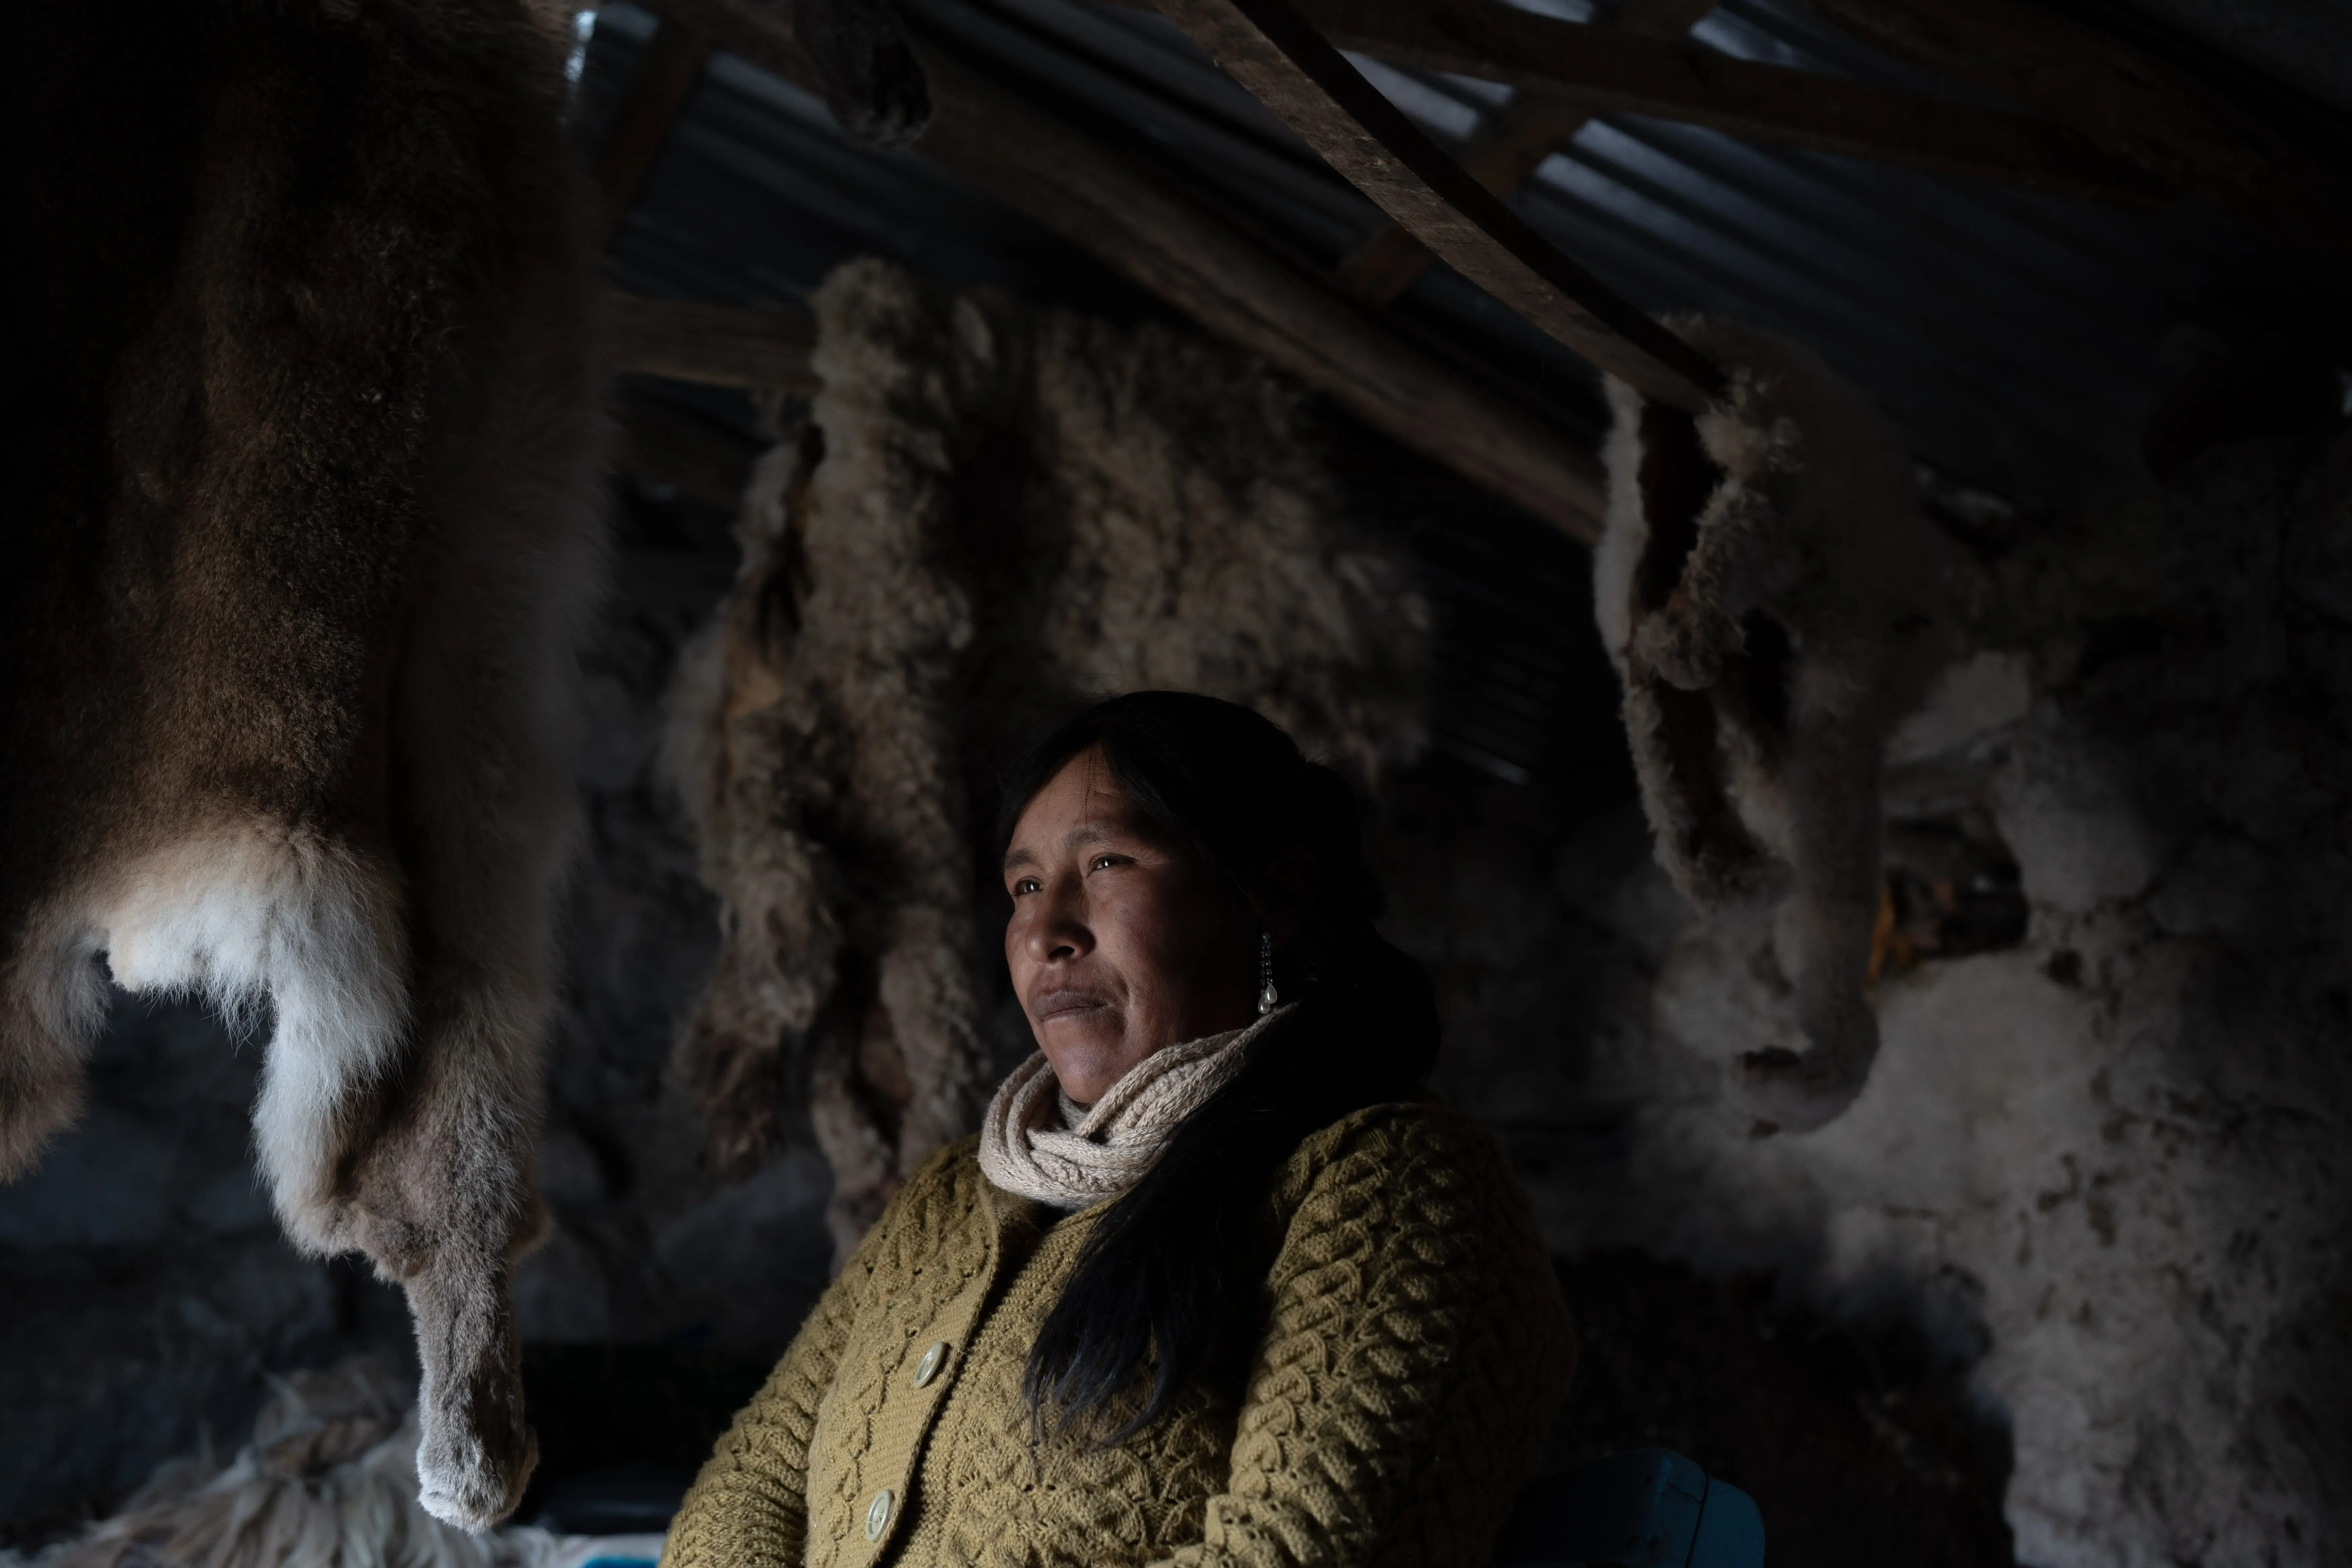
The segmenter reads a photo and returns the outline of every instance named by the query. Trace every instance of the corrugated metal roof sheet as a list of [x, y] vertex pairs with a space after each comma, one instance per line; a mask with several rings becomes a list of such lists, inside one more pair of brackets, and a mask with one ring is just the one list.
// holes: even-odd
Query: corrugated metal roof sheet
[[[2103, 487], [2127, 465], [2167, 328], [2244, 279], [2263, 277], [2265, 263], [2217, 216], [2192, 211], [2141, 215], [1742, 141], [1695, 127], [1607, 115], [1544, 164], [1517, 206], [1575, 257], [1643, 306], [1732, 312], [1801, 336], [1878, 395], [1929, 458], [1988, 489], [2061, 503]], [[651, 292], [718, 300], [794, 299], [841, 257], [875, 250], [936, 276], [998, 281], [1039, 297], [1118, 293], [1064, 247], [905, 154], [879, 154], [843, 144], [814, 99], [723, 56], [698, 92], [616, 250], [620, 277]], [[1076, 0], [920, 0], [919, 14], [970, 57], [1177, 167], [1307, 255], [1333, 261], [1380, 225], [1380, 215], [1156, 15]], [[1419, 284], [1401, 310], [1473, 342], [1536, 395], [1589, 422], [1588, 371], [1450, 272]], [[1698, 26], [1696, 42], [1743, 58], [1919, 89], [1923, 74], [1879, 58], [1784, 0], [1731, 0]], [[1368, 64], [1376, 83], [1443, 142], [1462, 142], [1510, 99], [1507, 88]], [[653, 17], [616, 3], [604, 7], [581, 86], [580, 119], [592, 136], [621, 89]], [[1585, 8], [1569, 0], [1543, 8], [1577, 19]]]
[[[2129, 471], [2170, 328], [2237, 299], [2280, 299], [2274, 267], [2218, 215], [2192, 207], [2137, 214], [1735, 139], [1689, 126], [1613, 114], [1597, 119], [1543, 165], [1516, 206], [1571, 255], [1643, 307], [1729, 312], [1799, 336], [1876, 395], [1931, 463], [1973, 484], [2031, 504], [2068, 505], [2112, 489]], [[879, 153], [845, 143], [816, 99], [722, 53], [696, 89], [613, 249], [614, 281], [652, 295], [744, 303], [798, 300], [843, 258], [877, 253], [941, 279], [1002, 284], [1024, 296], [1124, 318], [1161, 309], [1080, 252], [906, 153]], [[1077, 0], [912, 0], [923, 25], [971, 62], [1170, 169], [1303, 256], [1332, 263], [1382, 225], [1381, 216], [1156, 14]], [[1588, 366], [1442, 267], [1424, 277], [1394, 308], [1401, 320], [1471, 353], [1570, 428], [1597, 433], [1598, 404]], [[1742, 58], [1968, 98], [1833, 31], [1790, 0], [1727, 0], [1694, 31], [1698, 44]], [[656, 23], [647, 10], [615, 0], [599, 13], [579, 81], [575, 117], [584, 142], [599, 137]], [[1381, 89], [1443, 142], [1472, 137], [1512, 96], [1495, 84], [1361, 63]], [[1577, 658], [1555, 627], [1547, 652], [1503, 655], [1486, 680], [1498, 733], [1464, 745], [1523, 771], [1542, 750], [1542, 717], [1507, 721], [1516, 702]], [[1525, 594], [1451, 568], [1459, 593], [1517, 603]], [[1543, 0], [1528, 7], [1587, 20], [1583, 0]]]

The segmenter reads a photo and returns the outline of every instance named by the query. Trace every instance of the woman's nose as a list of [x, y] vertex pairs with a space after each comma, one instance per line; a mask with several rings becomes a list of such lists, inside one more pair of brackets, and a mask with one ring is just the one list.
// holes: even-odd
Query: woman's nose
[[1076, 898], [1068, 888], [1048, 885], [1031, 906], [1031, 920], [1023, 943], [1033, 961], [1040, 963], [1066, 962], [1082, 956], [1092, 948], [1092, 938]]

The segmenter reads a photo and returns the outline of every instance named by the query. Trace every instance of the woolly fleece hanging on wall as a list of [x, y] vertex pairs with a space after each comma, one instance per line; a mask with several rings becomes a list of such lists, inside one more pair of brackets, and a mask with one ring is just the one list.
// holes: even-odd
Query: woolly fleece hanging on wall
[[759, 467], [738, 527], [745, 555], [738, 582], [674, 690], [669, 763], [698, 829], [704, 879], [722, 899], [723, 948], [677, 1063], [705, 1110], [714, 1165], [745, 1171], [772, 1144], [790, 1073], [804, 1058], [815, 1134], [836, 1175], [831, 1222], [844, 1251], [926, 1154], [972, 1127], [991, 1083], [983, 1026], [1002, 968], [984, 922], [993, 904], [993, 778], [1013, 746], [1078, 700], [1142, 688], [1193, 689], [1253, 705], [1365, 784], [1421, 749], [1427, 611], [1400, 559], [1348, 526], [1319, 451], [1317, 411], [1306, 395], [1248, 355], [1156, 325], [1129, 330], [979, 292], [951, 295], [870, 259], [845, 266], [816, 294], [818, 394], [807, 423]]
[[1624, 685], [1624, 722], [1660, 859], [1685, 897], [1711, 914], [1776, 906], [1775, 934], [1806, 1038], [1801, 1052], [1774, 1046], [1738, 1056], [1732, 1082], [1760, 1132], [1813, 1131], [1842, 1114], [1862, 1091], [1878, 1048], [1877, 1022], [1864, 991], [1881, 899], [1881, 774], [1887, 737], [1940, 668], [1948, 634], [1938, 605], [1940, 545], [1918, 509], [1907, 450], [1891, 422], [1807, 348], [1757, 328], [1683, 315], [1666, 323], [1726, 369], [1725, 394], [1697, 416], [1652, 402], [1612, 377], [1608, 518], [1595, 560], [1595, 607], [1603, 641]]

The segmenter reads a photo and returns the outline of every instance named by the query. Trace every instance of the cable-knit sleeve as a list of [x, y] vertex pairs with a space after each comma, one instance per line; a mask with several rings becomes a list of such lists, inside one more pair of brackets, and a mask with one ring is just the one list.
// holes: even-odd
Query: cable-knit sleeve
[[758, 1394], [737, 1415], [699, 1473], [670, 1526], [658, 1568], [802, 1568], [805, 1546], [809, 1450], [820, 1404], [831, 1385], [856, 1316], [873, 1290], [874, 1277], [891, 1233], [907, 1224], [909, 1209], [925, 1201], [940, 1162], [935, 1159], [905, 1185], [830, 1284]]
[[1524, 1194], [1493, 1137], [1466, 1119], [1432, 1106], [1389, 1106], [1359, 1113], [1312, 1139], [1287, 1170], [1297, 1202], [1270, 1278], [1267, 1327], [1250, 1375], [1224, 1491], [1207, 1500], [1202, 1543], [1175, 1552], [1168, 1568], [1471, 1568], [1489, 1563], [1495, 1539], [1569, 1384], [1575, 1347], [1566, 1308]]
[[818, 1405], [829, 1386], [870, 1273], [854, 1258], [827, 1289], [759, 1393], [737, 1415], [699, 1473], [669, 1528], [659, 1568], [801, 1568], [805, 1540], [807, 1460]]

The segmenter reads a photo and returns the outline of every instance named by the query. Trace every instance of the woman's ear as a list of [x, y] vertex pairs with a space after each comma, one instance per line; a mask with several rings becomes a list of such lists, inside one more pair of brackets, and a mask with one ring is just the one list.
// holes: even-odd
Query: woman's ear
[[1303, 845], [1294, 845], [1277, 853], [1262, 876], [1255, 901], [1261, 916], [1277, 948], [1286, 944], [1304, 921], [1319, 888], [1319, 868], [1311, 851]]

